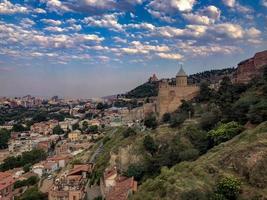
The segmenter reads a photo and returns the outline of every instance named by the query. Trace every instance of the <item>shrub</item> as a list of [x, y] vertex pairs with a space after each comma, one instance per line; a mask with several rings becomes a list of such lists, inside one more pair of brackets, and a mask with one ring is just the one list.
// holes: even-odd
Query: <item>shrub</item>
[[162, 122], [164, 123], [168, 123], [169, 122], [171, 118], [171, 114], [169, 113], [165, 113], [162, 118]]
[[207, 198], [204, 192], [199, 190], [190, 190], [192, 191], [183, 192], [181, 195], [181, 200], [206, 200]]
[[147, 116], [144, 121], [144, 125], [148, 128], [150, 128], [155, 129], [158, 125], [157, 120], [155, 115], [151, 114]]
[[243, 126], [242, 126], [236, 122], [232, 121], [234, 122], [224, 123], [226, 124], [220, 124], [217, 128], [210, 131], [209, 131], [208, 135], [214, 145], [217, 145], [223, 142], [227, 141], [231, 139], [235, 136], [239, 134], [243, 129]]
[[222, 178], [218, 183], [216, 187], [216, 191], [215, 192], [220, 195], [223, 195], [226, 199], [231, 200], [236, 200], [240, 192], [241, 186], [241, 182], [235, 178], [233, 177], [224, 177], [226, 178]]
[[170, 122], [170, 127], [174, 128], [179, 126], [185, 121], [187, 117], [186, 114], [182, 113], [177, 113], [173, 115], [172, 116]]
[[267, 120], [267, 100], [263, 100], [258, 103], [252, 106], [251, 107], [248, 114], [248, 117], [251, 123], [256, 124], [258, 124], [262, 122]]
[[193, 149], [188, 149], [183, 151], [179, 153], [179, 157], [181, 161], [188, 161], [196, 159], [199, 155], [199, 151], [196, 149], [195, 149], [191, 148]]
[[145, 170], [143, 166], [141, 165], [135, 164], [133, 164], [129, 166], [127, 172], [126, 171], [126, 176], [130, 177], [134, 177], [135, 180], [140, 181], [143, 176], [145, 172]]
[[132, 128], [128, 127], [130, 128], [127, 128], [124, 132], [123, 130], [123, 134], [124, 138], [130, 137], [131, 136], [136, 135], [136, 131]]
[[157, 146], [154, 140], [151, 136], [147, 135], [148, 136], [145, 136], [143, 143], [145, 150], [152, 154], [152, 155], [156, 152], [158, 147]]

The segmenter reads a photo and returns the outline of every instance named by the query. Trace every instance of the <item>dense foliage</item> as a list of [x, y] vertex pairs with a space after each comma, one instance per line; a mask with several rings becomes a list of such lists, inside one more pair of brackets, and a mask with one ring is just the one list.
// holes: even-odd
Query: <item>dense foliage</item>
[[8, 142], [10, 138], [10, 131], [9, 131], [5, 129], [0, 129], [0, 149], [4, 149], [8, 147]]
[[30, 188], [21, 196], [16, 200], [46, 200], [48, 199], [47, 195], [40, 192], [37, 187], [34, 187]]
[[14, 189], [15, 189], [26, 186], [30, 186], [34, 185], [38, 183], [39, 179], [37, 176], [32, 176], [27, 179], [25, 180], [19, 180], [14, 183]]
[[21, 156], [14, 157], [14, 156], [6, 158], [0, 166], [0, 170], [3, 171], [19, 167], [22, 167], [26, 165], [26, 164], [30, 164], [32, 165], [38, 162], [46, 159], [47, 155], [43, 150], [38, 149], [34, 149], [34, 150], [27, 152], [23, 152]]

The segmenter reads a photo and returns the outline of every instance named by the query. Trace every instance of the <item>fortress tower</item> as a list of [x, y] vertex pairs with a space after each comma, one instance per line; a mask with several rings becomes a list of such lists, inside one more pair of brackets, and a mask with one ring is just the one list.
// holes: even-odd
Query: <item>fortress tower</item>
[[160, 118], [166, 113], [169, 112], [173, 112], [181, 105], [181, 101], [184, 100], [189, 100], [193, 98], [197, 95], [199, 91], [199, 87], [198, 87], [194, 85], [188, 85], [187, 79], [187, 75], [183, 69], [182, 66], [176, 76], [176, 85], [170, 85], [168, 81], [166, 80], [162, 80], [159, 84], [159, 91], [157, 101], [157, 112]]

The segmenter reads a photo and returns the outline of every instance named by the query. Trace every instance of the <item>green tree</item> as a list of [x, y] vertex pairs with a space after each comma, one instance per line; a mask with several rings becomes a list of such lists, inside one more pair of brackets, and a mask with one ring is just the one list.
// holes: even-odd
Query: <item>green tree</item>
[[39, 191], [37, 187], [31, 187], [33, 188], [29, 188], [20, 198], [19, 196], [19, 200], [47, 200], [47, 196]]
[[262, 100], [258, 103], [254, 105], [251, 106], [249, 111], [248, 114], [248, 119], [249, 119], [251, 123], [256, 124], [258, 124], [262, 122], [267, 120], [267, 100], [263, 99], [265, 100]]
[[93, 126], [89, 126], [88, 131], [91, 133], [97, 133], [98, 131], [98, 126], [96, 125], [91, 125]]
[[0, 129], [0, 149], [4, 149], [8, 147], [8, 142], [10, 138], [10, 131], [9, 131], [5, 129]]
[[133, 164], [129, 166], [126, 173], [126, 176], [131, 177], [135, 177], [133, 178], [137, 181], [140, 181], [142, 178], [145, 172], [145, 170], [143, 166], [144, 165], [135, 164]]
[[87, 121], [84, 121], [82, 124], [82, 130], [85, 131], [88, 129], [89, 125]]
[[198, 96], [197, 97], [198, 101], [203, 102], [209, 101], [212, 97], [212, 91], [209, 87], [209, 84], [206, 82], [202, 82], [200, 85], [200, 91]]
[[147, 135], [146, 135], [144, 139], [143, 143], [145, 150], [149, 152], [149, 153], [153, 155], [157, 150], [158, 148], [154, 140], [151, 136]]
[[72, 130], [76, 130], [79, 129], [79, 125], [80, 124], [76, 123], [72, 125]]
[[170, 123], [170, 127], [174, 128], [179, 126], [186, 120], [187, 116], [187, 114], [183, 113], [174, 113], [171, 117]]
[[165, 113], [162, 118], [162, 122], [164, 123], [168, 123], [169, 122], [171, 118], [171, 114], [169, 113]]
[[233, 177], [223, 177], [218, 183], [216, 187], [216, 193], [222, 195], [228, 200], [236, 200], [238, 198], [241, 188], [241, 182], [235, 178]]
[[236, 122], [233, 121], [228, 123], [223, 123], [218, 126], [218, 127], [208, 132], [208, 135], [214, 145], [217, 145], [221, 143], [229, 140], [243, 131], [243, 126], [239, 124]]
[[123, 131], [122, 135], [123, 133], [124, 138], [130, 137], [131, 136], [136, 135], [136, 131], [132, 128], [130, 127], [128, 128], [124, 131]]
[[155, 115], [151, 113], [152, 114], [149, 114], [146, 118], [145, 116], [144, 123], [144, 124], [147, 128], [156, 129], [158, 125], [157, 120]]
[[53, 134], [58, 135], [63, 135], [64, 134], [64, 130], [58, 125], [54, 127], [53, 130]]
[[30, 171], [31, 167], [31, 165], [32, 164], [28, 163], [23, 166], [23, 170], [25, 173]]
[[29, 130], [28, 129], [22, 125], [20, 124], [14, 124], [12, 130], [14, 132], [21, 132]]

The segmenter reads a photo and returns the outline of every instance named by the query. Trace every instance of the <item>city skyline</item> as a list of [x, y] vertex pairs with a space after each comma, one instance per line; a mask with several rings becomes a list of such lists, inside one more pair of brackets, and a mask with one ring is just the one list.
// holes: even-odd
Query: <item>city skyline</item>
[[68, 98], [87, 98], [104, 96], [126, 92], [144, 82], [154, 73], [160, 78], [174, 77], [179, 68], [179, 64], [182, 63], [186, 72], [190, 74], [212, 69], [218, 69], [236, 66], [240, 61], [253, 56], [256, 52], [267, 49], [266, 25], [267, 1], [263, 0], [252, 1], [238, 0], [222, 0], [214, 2], [209, 0], [171, 0], [167, 1], [157, 0], [83, 0], [79, 1], [71, 0], [42, 0], [38, 1], [28, 0], [21, 1], [15, 0], [0, 0], [0, 96], [23, 96], [27, 94], [46, 97], [57, 95]]

